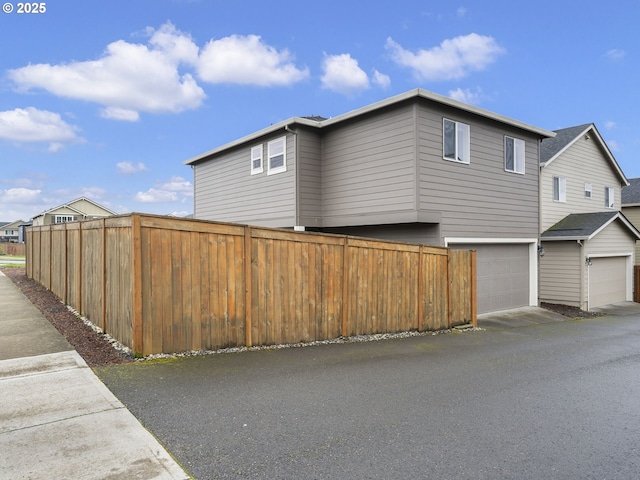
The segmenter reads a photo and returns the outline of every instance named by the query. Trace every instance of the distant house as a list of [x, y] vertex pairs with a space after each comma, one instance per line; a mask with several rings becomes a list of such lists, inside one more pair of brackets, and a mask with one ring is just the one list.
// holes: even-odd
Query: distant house
[[552, 132], [423, 90], [417, 89], [329, 119], [318, 117], [293, 117], [187, 160], [194, 173], [194, 217], [201, 219], [338, 233], [477, 250], [478, 313], [538, 304], [539, 145], [541, 140], [555, 136]]
[[0, 222], [0, 242], [18, 242], [20, 235], [20, 226], [24, 223], [21, 219], [13, 222]]
[[81, 197], [48, 210], [32, 218], [32, 225], [35, 226], [61, 223], [91, 219], [101, 218], [116, 215], [116, 213], [85, 197]]
[[[629, 185], [622, 188], [622, 211], [625, 216], [636, 228], [640, 229], [640, 178], [635, 178], [631, 179], [628, 179]], [[636, 242], [635, 249], [635, 265], [640, 265], [640, 242]]]
[[621, 191], [629, 183], [594, 124], [586, 124], [554, 131], [557, 136], [542, 140], [540, 160], [540, 211], [541, 245], [545, 253], [540, 262], [540, 301], [570, 305], [586, 310], [603, 305], [632, 299], [633, 283], [634, 245], [640, 234], [621, 211]]

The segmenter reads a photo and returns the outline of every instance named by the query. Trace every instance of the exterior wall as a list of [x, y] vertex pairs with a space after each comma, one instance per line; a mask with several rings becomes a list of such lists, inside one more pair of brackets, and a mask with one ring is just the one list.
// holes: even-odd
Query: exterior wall
[[383, 111], [368, 117], [362, 117], [327, 132], [323, 137], [322, 180], [322, 213], [324, 226], [362, 225], [382, 223], [397, 223], [396, 213], [400, 212], [415, 211], [415, 130], [414, 107], [410, 104]]
[[90, 218], [99, 218], [112, 215], [112, 213], [95, 204], [84, 199], [79, 199], [79, 200], [68, 204], [75, 209]]
[[418, 244], [431, 245], [439, 245], [439, 226], [436, 224], [400, 224], [396, 225], [355, 226], [349, 227], [342, 227], [322, 228], [323, 232], [363, 237], [377, 238], [385, 240]]
[[544, 242], [545, 255], [540, 258], [540, 302], [557, 303], [578, 307], [582, 309], [586, 309], [586, 299], [582, 297], [585, 290], [583, 270], [584, 258], [583, 248], [575, 241], [568, 241], [564, 242]]
[[322, 225], [322, 180], [321, 159], [322, 153], [321, 138], [318, 132], [304, 129], [300, 129], [296, 137], [297, 145], [297, 159], [296, 163], [298, 178], [297, 202], [299, 206], [297, 224], [312, 227]]
[[[517, 130], [511, 130], [504, 125], [463, 112], [431, 105], [422, 104], [419, 109], [418, 134], [418, 156], [419, 206], [421, 210], [442, 212], [442, 237], [455, 237], [538, 238], [538, 207], [539, 142], [537, 138]], [[464, 164], [443, 159], [443, 117], [470, 125], [470, 164]], [[507, 172], [504, 168], [504, 134], [525, 140], [525, 175]]]
[[585, 255], [602, 255], [629, 254], [633, 252], [635, 245], [634, 239], [628, 231], [623, 226], [620, 222], [613, 222], [586, 244]]
[[[640, 207], [623, 207], [622, 211], [625, 216], [636, 228], [636, 229], [640, 229]], [[634, 250], [635, 256], [634, 254], [635, 265], [640, 265], [640, 241], [636, 241]]]
[[[286, 172], [267, 175], [267, 143], [271, 140], [284, 136], [284, 131], [268, 137], [251, 143], [194, 166], [194, 185], [195, 194], [194, 217], [199, 219], [273, 227], [290, 227], [296, 224], [296, 191], [295, 184], [296, 168], [294, 135], [287, 133], [286, 150]], [[259, 144], [263, 145], [263, 156], [264, 172], [251, 176], [251, 168], [250, 154], [251, 148]]]
[[[596, 142], [595, 135], [591, 135], [591, 139], [587, 140], [583, 137], [579, 139], [549, 165], [542, 168], [541, 177], [541, 231], [544, 231], [571, 213], [584, 213], [606, 211], [604, 191], [605, 187], [614, 187], [614, 195], [615, 209], [620, 211], [621, 191], [621, 183], [618, 176], [609, 163], [600, 147]], [[566, 202], [557, 202], [553, 200], [553, 176], [566, 177]], [[592, 195], [591, 199], [585, 198], [584, 191], [585, 183], [592, 183]]]

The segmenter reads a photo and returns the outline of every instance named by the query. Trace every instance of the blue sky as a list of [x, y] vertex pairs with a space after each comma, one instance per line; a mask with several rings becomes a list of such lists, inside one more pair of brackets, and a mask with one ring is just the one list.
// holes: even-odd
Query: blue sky
[[309, 115], [334, 116], [419, 87], [549, 130], [594, 122], [628, 178], [640, 177], [640, 100], [637, 83], [640, 72], [640, 3], [612, 0], [599, 7], [567, 1], [397, 1], [368, 3], [360, 1], [287, 2], [190, 0], [59, 0], [44, 2], [44, 13], [17, 13], [18, 2], [11, 2], [13, 13], [0, 13], [0, 221], [27, 220], [43, 211], [83, 195], [119, 213], [136, 212], [185, 215], [193, 212], [193, 173], [184, 160], [290, 117]]

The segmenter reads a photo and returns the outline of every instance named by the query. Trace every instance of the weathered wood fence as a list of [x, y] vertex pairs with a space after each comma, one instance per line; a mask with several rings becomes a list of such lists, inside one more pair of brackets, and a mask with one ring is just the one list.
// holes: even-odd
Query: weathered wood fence
[[25, 245], [26, 244], [22, 243], [0, 242], [0, 254], [14, 256], [25, 256]]
[[635, 267], [634, 265], [634, 281], [633, 286], [634, 284], [633, 297], [633, 301], [639, 303], [640, 303], [640, 266], [636, 265]]
[[103, 219], [27, 228], [27, 275], [48, 288], [62, 300], [137, 354], [169, 353], [193, 350], [208, 350], [227, 347], [306, 342], [363, 334], [446, 329], [457, 325], [476, 322], [476, 295], [475, 252], [324, 234], [301, 232], [138, 214], [131, 214]]

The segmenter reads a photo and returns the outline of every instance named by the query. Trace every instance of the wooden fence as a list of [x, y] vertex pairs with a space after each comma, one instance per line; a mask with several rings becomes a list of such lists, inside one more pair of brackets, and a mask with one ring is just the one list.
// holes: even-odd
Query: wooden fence
[[137, 354], [169, 353], [193, 350], [208, 350], [228, 347], [308, 342], [355, 335], [409, 331], [439, 330], [466, 323], [476, 324], [476, 260], [474, 252], [325, 234], [319, 234], [138, 214], [131, 214], [103, 219], [27, 228], [27, 275], [48, 288], [62, 300]]
[[634, 265], [634, 281], [633, 286], [634, 284], [633, 297], [633, 301], [639, 303], [640, 303], [640, 266], [636, 265], [635, 267]]
[[0, 254], [4, 255], [17, 256], [25, 256], [25, 243], [0, 242]]

